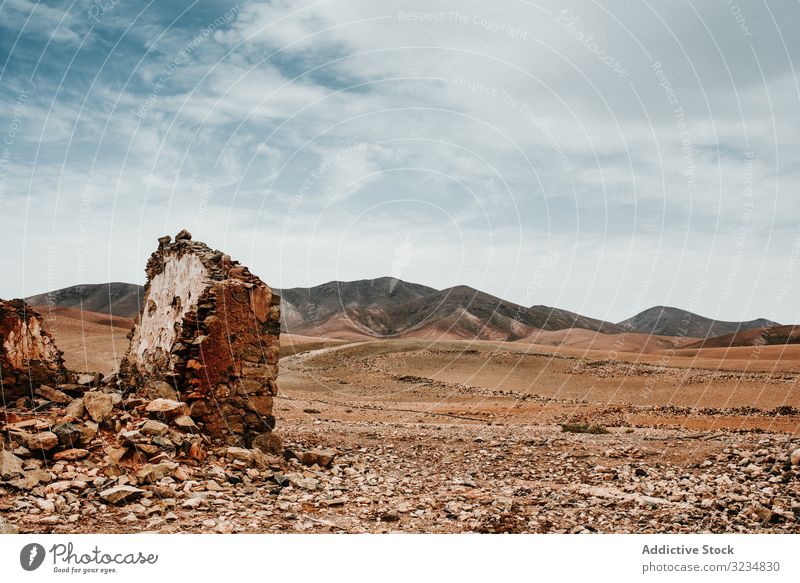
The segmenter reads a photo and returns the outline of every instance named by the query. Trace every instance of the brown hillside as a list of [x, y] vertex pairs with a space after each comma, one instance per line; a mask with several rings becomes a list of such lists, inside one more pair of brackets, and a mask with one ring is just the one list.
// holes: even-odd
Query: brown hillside
[[791, 344], [800, 344], [800, 326], [787, 325], [785, 326], [774, 326], [761, 329], [746, 330], [709, 339], [688, 345], [687, 348], [721, 348], [751, 346], [771, 346]]

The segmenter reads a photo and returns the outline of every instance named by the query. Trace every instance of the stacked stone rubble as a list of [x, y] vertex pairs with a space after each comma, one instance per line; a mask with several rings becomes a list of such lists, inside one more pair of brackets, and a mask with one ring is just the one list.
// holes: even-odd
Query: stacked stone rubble
[[34, 389], [45, 383], [66, 382], [67, 374], [63, 359], [63, 355], [58, 349], [53, 339], [45, 330], [42, 316], [20, 300], [5, 301], [0, 299], [0, 387], [3, 399], [6, 403], [10, 400], [31, 395]]
[[129, 389], [136, 390], [159, 381], [168, 382], [188, 405], [191, 416], [206, 433], [233, 443], [250, 444], [256, 435], [273, 430], [272, 398], [277, 392], [280, 322], [280, 298], [263, 282], [246, 268], [222, 253], [192, 239], [184, 230], [172, 241], [170, 237], [159, 238], [159, 246], [147, 263], [147, 280], [142, 311], [131, 334], [131, 345], [120, 369], [120, 379]]

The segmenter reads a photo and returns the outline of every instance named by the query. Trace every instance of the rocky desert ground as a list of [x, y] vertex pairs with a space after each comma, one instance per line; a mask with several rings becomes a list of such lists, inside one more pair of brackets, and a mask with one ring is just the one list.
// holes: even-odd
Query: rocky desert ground
[[[0, 485], [0, 519], [6, 529], [24, 532], [411, 532], [654, 533], [659, 532], [800, 533], [800, 351], [795, 347], [684, 348], [611, 335], [596, 335], [587, 343], [402, 340], [338, 340], [282, 335], [279, 388], [274, 407], [283, 455], [198, 443], [207, 459], [198, 465], [192, 457], [193, 433], [147, 398], [113, 397], [111, 419], [133, 421], [140, 427], [129, 443], [150, 449], [170, 445], [187, 455], [157, 455], [138, 465], [135, 475], [111, 472], [88, 452], [63, 455], [55, 462], [26, 458], [18, 475]], [[91, 337], [93, 356], [124, 350], [115, 327]], [[56, 326], [53, 333], [66, 352], [67, 364], [83, 359], [81, 344], [59, 337], [74, 334], [76, 327]], [[12, 410], [5, 426], [25, 433], [25, 414]], [[68, 397], [48, 408], [54, 424], [73, 400]], [[111, 445], [92, 435], [84, 447], [100, 451]]]

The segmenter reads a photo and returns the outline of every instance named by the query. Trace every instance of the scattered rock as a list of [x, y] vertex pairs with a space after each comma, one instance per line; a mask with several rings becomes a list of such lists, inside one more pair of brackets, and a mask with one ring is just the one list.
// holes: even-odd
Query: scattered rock
[[89, 386], [96, 385], [99, 381], [99, 376], [96, 374], [92, 374], [86, 373], [78, 376], [76, 380], [76, 384], [83, 386]]
[[96, 435], [98, 431], [99, 427], [95, 422], [91, 421], [86, 421], [85, 425], [81, 427], [81, 441], [85, 443], [89, 443]]
[[58, 438], [59, 443], [62, 447], [73, 448], [78, 446], [83, 439], [84, 434], [82, 428], [72, 423], [60, 423], [53, 427], [52, 431]]
[[160, 436], [165, 434], [169, 431], [169, 427], [167, 424], [154, 420], [147, 420], [138, 431], [143, 435], [148, 435], [152, 436], [155, 435]]
[[400, 520], [399, 514], [395, 510], [387, 509], [379, 511], [376, 518], [382, 522], [396, 522]]
[[252, 443], [253, 448], [257, 449], [267, 454], [278, 455], [282, 455], [283, 449], [284, 449], [282, 440], [278, 435], [270, 432], [257, 435], [253, 440]]
[[311, 491], [315, 491], [319, 488], [320, 482], [318, 479], [309, 477], [307, 478], [300, 478], [292, 482], [300, 488]]
[[203, 462], [207, 456], [207, 452], [203, 448], [203, 447], [196, 443], [193, 443], [189, 449], [188, 455], [193, 459], [199, 462]]
[[790, 455], [790, 460], [791, 464], [796, 466], [800, 466], [800, 448], [798, 448], [793, 451]]
[[32, 452], [43, 451], [49, 451], [59, 445], [59, 438], [55, 433], [48, 431], [32, 434], [26, 440], [26, 445]]
[[773, 521], [776, 517], [775, 513], [770, 509], [758, 503], [754, 503], [749, 510], [752, 516], [756, 519], [764, 523], [769, 523]]
[[121, 460], [128, 452], [128, 448], [124, 447], [116, 447], [110, 446], [105, 448], [104, 452], [108, 457], [112, 464], [118, 464]]
[[332, 465], [336, 455], [336, 452], [332, 450], [325, 450], [317, 449], [299, 453], [297, 456], [303, 465], [310, 466], [316, 465], [322, 468], [328, 468]]
[[145, 483], [152, 483], [157, 481], [166, 476], [171, 475], [174, 470], [178, 467], [177, 463], [172, 462], [170, 463], [162, 463], [154, 464], [150, 463], [146, 464], [138, 471], [136, 475], [139, 480]]
[[63, 416], [77, 419], [81, 419], [84, 415], [85, 409], [83, 398], [76, 398], [72, 399], [65, 409]]
[[84, 405], [89, 415], [95, 422], [100, 423], [108, 419], [113, 409], [113, 401], [111, 395], [99, 392], [86, 392], [83, 398]]
[[287, 487], [290, 483], [290, 480], [285, 476], [279, 473], [275, 473], [272, 477], [274, 482], [281, 488]]
[[7, 450], [0, 450], [0, 478], [7, 480], [23, 475], [24, 471], [22, 461], [11, 452]]
[[185, 481], [190, 480], [192, 476], [188, 469], [184, 467], [179, 467], [173, 472], [173, 477], [177, 480], [181, 481]]
[[444, 507], [445, 513], [451, 518], [457, 518], [461, 510], [461, 506], [457, 503], [453, 501], [449, 501]]
[[71, 397], [60, 391], [46, 385], [41, 385], [35, 392], [39, 395], [52, 402], [59, 404], [67, 404], [73, 401]]
[[197, 426], [191, 417], [187, 415], [181, 415], [173, 420], [174, 425], [182, 429], [186, 430], [191, 429], [195, 429]]
[[118, 504], [122, 502], [127, 502], [140, 496], [145, 492], [144, 490], [134, 487], [126, 485], [119, 485], [105, 490], [99, 493], [100, 497], [104, 500], [112, 504]]
[[227, 459], [232, 460], [238, 461], [242, 462], [248, 466], [252, 464], [254, 457], [252, 451], [243, 448], [235, 447], [228, 447], [226, 451], [226, 455]]
[[65, 393], [70, 395], [75, 398], [78, 398], [82, 396], [87, 389], [83, 386], [72, 383], [63, 384], [57, 385], [57, 389]]
[[18, 528], [1, 517], [0, 516], [0, 534], [19, 534]]
[[147, 383], [142, 391], [142, 395], [152, 399], [162, 399], [175, 401], [179, 400], [177, 391], [168, 383], [161, 381], [152, 381]]
[[58, 452], [53, 455], [53, 461], [74, 461], [86, 458], [89, 454], [89, 450], [78, 448], [72, 448]]
[[260, 470], [266, 470], [272, 466], [279, 466], [282, 460], [278, 457], [271, 454], [267, 454], [257, 449], [251, 450], [253, 457], [252, 466]]
[[122, 431], [118, 436], [119, 441], [124, 445], [137, 445], [142, 444], [146, 442], [146, 438], [142, 434], [140, 430], [130, 430], [128, 431]]
[[183, 413], [184, 408], [184, 404], [178, 401], [169, 399], [159, 398], [152, 401], [147, 405], [146, 409], [147, 413], [162, 414], [169, 416], [177, 416]]
[[50, 473], [43, 470], [30, 470], [24, 472], [24, 475], [20, 478], [8, 481], [7, 484], [16, 489], [21, 490], [31, 490], [43, 483], [47, 483], [51, 481]]

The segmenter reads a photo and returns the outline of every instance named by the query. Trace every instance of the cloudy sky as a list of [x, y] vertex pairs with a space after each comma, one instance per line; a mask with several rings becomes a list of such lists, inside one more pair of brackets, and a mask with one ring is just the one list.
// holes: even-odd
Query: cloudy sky
[[675, 305], [721, 319], [737, 320], [763, 316], [783, 322], [800, 322], [800, 87], [794, 65], [800, 66], [800, 5], [794, 1], [557, 2], [373, 1], [171, 2], [0, 0], [0, 209], [3, 262], [0, 297], [23, 296], [80, 283], [113, 281], [144, 282], [144, 264], [158, 237], [185, 228], [214, 247], [228, 251], [277, 288], [390, 275], [440, 288], [464, 283], [519, 303], [552, 305], [615, 321], [655, 304]]

